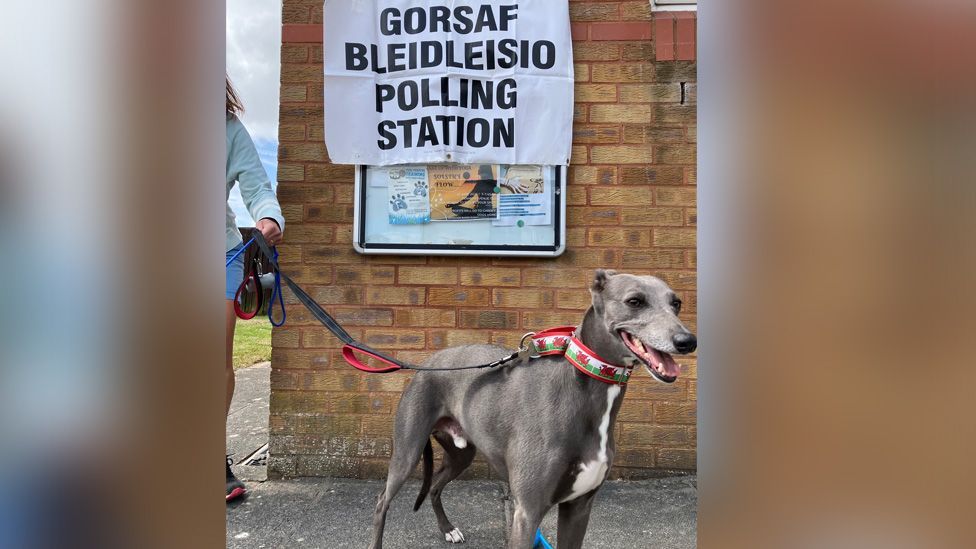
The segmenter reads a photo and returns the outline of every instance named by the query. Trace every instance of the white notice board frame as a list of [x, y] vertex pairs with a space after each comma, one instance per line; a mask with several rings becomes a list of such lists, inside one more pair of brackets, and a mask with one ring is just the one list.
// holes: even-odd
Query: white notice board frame
[[[558, 257], [566, 250], [566, 209], [565, 192], [566, 170], [565, 166], [545, 166], [545, 170], [551, 170], [552, 194], [551, 225], [515, 228], [511, 227], [498, 227], [498, 234], [517, 234], [521, 231], [535, 231], [536, 235], [531, 242], [474, 243], [466, 244], [435, 242], [418, 242], [416, 238], [392, 239], [388, 237], [391, 232], [395, 233], [392, 227], [405, 227], [409, 226], [388, 225], [391, 229], [384, 234], [387, 241], [379, 241], [371, 236], [366, 226], [381, 223], [390, 224], [385, 218], [388, 214], [385, 195], [381, 204], [377, 189], [368, 187], [368, 169], [389, 169], [393, 167], [357, 165], [355, 169], [353, 247], [359, 254], [472, 256]], [[461, 237], [468, 230], [481, 230], [491, 224], [491, 220], [438, 222], [449, 227]]]

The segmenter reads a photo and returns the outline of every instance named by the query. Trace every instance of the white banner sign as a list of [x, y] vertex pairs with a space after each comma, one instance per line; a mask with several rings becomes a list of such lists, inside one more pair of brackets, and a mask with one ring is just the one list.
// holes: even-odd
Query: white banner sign
[[568, 165], [571, 151], [573, 112], [573, 81], [572, 45], [567, 0], [553, 0], [325, 0], [324, 9], [325, 138], [330, 158], [333, 163], [378, 165], [441, 163], [476, 163]]

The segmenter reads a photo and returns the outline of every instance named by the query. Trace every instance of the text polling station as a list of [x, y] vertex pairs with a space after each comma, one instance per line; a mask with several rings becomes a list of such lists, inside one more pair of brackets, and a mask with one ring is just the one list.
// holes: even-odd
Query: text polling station
[[566, 0], [501, 1], [429, 0], [326, 0], [324, 10], [324, 89], [326, 142], [332, 163], [382, 165], [438, 162], [566, 165], [571, 151], [573, 108], [572, 42]]

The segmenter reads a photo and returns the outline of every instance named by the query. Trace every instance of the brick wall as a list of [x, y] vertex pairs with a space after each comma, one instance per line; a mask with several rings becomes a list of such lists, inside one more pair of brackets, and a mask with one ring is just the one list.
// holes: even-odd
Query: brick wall
[[[288, 223], [281, 259], [284, 267], [356, 337], [409, 361], [420, 361], [435, 350], [451, 345], [490, 341], [514, 347], [523, 332], [578, 322], [588, 302], [587, 285], [596, 267], [661, 276], [679, 293], [687, 306], [682, 315], [694, 330], [696, 309], [696, 125], [693, 15], [664, 14], [655, 23], [647, 1], [570, 1], [577, 78], [573, 153], [568, 182], [568, 250], [558, 259], [528, 259], [361, 256], [352, 250], [353, 167], [330, 164], [323, 140], [321, 0], [283, 0], [283, 18], [278, 192]], [[392, 416], [408, 374], [366, 375], [347, 367], [338, 355], [339, 343], [292, 300], [288, 305], [288, 324], [273, 331], [270, 476], [323, 475], [384, 478], [391, 445]], [[614, 477], [641, 477], [667, 470], [695, 469], [697, 375], [695, 358], [681, 359], [683, 374], [673, 385], [659, 384], [642, 371], [632, 379], [619, 419]], [[489, 476], [485, 463], [475, 462], [472, 476]], [[688, 51], [688, 27], [682, 20], [691, 21], [691, 55]], [[661, 33], [661, 47], [655, 48], [654, 34]]]

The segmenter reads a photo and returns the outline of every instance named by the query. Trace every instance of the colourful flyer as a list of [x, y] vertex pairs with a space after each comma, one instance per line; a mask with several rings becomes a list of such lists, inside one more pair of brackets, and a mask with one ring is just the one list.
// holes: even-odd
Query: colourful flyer
[[389, 216], [389, 223], [395, 225], [418, 224], [430, 223], [431, 214], [429, 190], [427, 180], [427, 169], [423, 166], [399, 166], [387, 169], [389, 196], [388, 212]]

